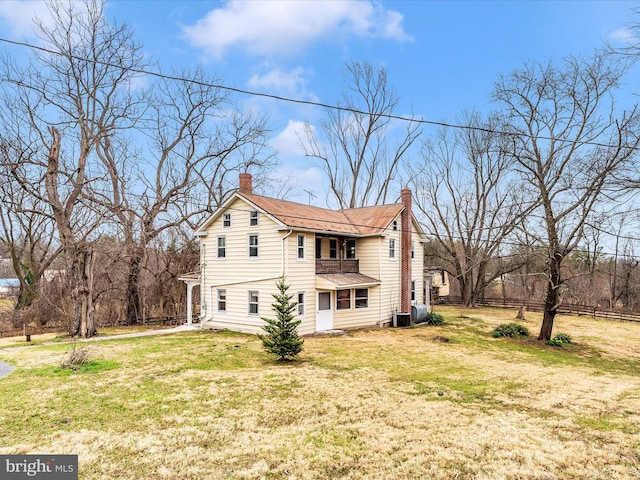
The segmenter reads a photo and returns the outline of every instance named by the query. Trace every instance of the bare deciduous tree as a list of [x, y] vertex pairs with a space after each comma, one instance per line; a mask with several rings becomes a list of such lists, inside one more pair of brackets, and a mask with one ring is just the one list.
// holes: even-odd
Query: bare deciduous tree
[[[104, 181], [106, 174], [96, 155], [96, 147], [100, 142], [134, 126], [138, 118], [140, 106], [135, 91], [136, 69], [143, 67], [140, 48], [127, 27], [108, 23], [103, 16], [104, 3], [96, 0], [88, 0], [84, 3], [48, 3], [53, 22], [50, 26], [37, 22], [36, 31], [43, 45], [50, 51], [37, 51], [27, 67], [6, 57], [3, 62], [2, 79], [7, 86], [5, 93], [18, 108], [12, 111], [20, 120], [37, 134], [37, 144], [33, 146], [40, 154], [19, 167], [27, 172], [26, 177], [16, 177], [28, 193], [46, 201], [51, 209], [64, 255], [71, 306], [69, 334], [85, 337], [95, 335], [91, 261], [91, 236], [104, 221], [105, 212], [93, 201], [94, 193], [108, 186]], [[44, 177], [45, 195], [35, 188]]]
[[330, 193], [340, 208], [352, 208], [384, 203], [397, 176], [401, 160], [421, 133], [417, 124], [410, 122], [403, 122], [402, 132], [395, 132], [389, 115], [393, 114], [400, 100], [388, 82], [386, 69], [382, 67], [376, 69], [369, 63], [353, 62], [347, 65], [347, 72], [340, 110], [326, 109], [327, 119], [320, 122], [320, 139], [308, 121], [300, 140], [307, 156], [316, 159], [329, 181]]
[[483, 297], [486, 287], [497, 278], [522, 266], [523, 258], [504, 255], [504, 243], [521, 223], [532, 204], [509, 176], [511, 158], [504, 153], [501, 135], [495, 133], [498, 123], [495, 117], [483, 122], [477, 113], [467, 113], [463, 122], [473, 128], [458, 131], [454, 133], [446, 129], [441, 130], [433, 141], [423, 142], [421, 166], [412, 170], [412, 182], [417, 206], [425, 218], [427, 231], [439, 246], [436, 250], [442, 253], [441, 265], [458, 281], [464, 305], [473, 306]]
[[539, 336], [540, 341], [550, 339], [557, 310], [562, 301], [563, 261], [581, 243], [585, 225], [599, 204], [605, 200], [610, 201], [616, 194], [612, 186], [613, 177], [630, 163], [639, 144], [637, 110], [616, 112], [613, 96], [625, 68], [611, 56], [597, 53], [590, 58], [567, 58], [560, 62], [530, 63], [508, 75], [500, 78], [495, 87], [494, 98], [499, 103], [506, 118], [504, 127], [511, 135], [509, 152], [516, 164], [516, 170], [529, 188], [538, 196], [540, 207], [529, 218], [527, 229], [530, 234], [535, 233], [537, 243], [546, 248], [547, 260], [546, 268], [547, 284], [543, 320]]
[[124, 237], [125, 253], [128, 268], [126, 295], [126, 321], [134, 325], [142, 316], [143, 309], [140, 291], [140, 281], [147, 248], [163, 232], [178, 228], [185, 224], [192, 226], [221, 203], [236, 186], [237, 174], [254, 168], [266, 171], [272, 162], [272, 155], [262, 153], [268, 131], [265, 118], [251, 114], [241, 114], [225, 91], [207, 86], [218, 81], [206, 79], [201, 71], [181, 73], [182, 81], [161, 79], [153, 87], [154, 94], [150, 96], [144, 128], [145, 138], [151, 138], [151, 143], [141, 152], [133, 152], [126, 138], [124, 144], [117, 145], [107, 136], [97, 146], [98, 156], [107, 167], [111, 184], [110, 195], [100, 195], [103, 206], [115, 214]]

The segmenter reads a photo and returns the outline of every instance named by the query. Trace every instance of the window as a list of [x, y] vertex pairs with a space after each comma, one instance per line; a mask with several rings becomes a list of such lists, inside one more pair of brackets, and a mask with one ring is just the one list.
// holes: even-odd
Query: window
[[389, 258], [391, 259], [395, 259], [395, 241], [394, 239], [390, 239], [389, 242]]
[[304, 292], [298, 292], [297, 297], [297, 301], [298, 305], [297, 306], [298, 310], [298, 314], [299, 316], [303, 316], [305, 311], [305, 297]]
[[258, 211], [253, 210], [255, 211], [250, 211], [250, 226], [257, 226], [258, 224]]
[[318, 259], [322, 258], [321, 251], [322, 239], [321, 237], [317, 237], [315, 240], [315, 258]]
[[224, 214], [223, 215], [223, 228], [229, 228], [231, 225], [231, 215], [230, 213], [226, 213]]
[[221, 236], [217, 237], [217, 257], [220, 258], [225, 258], [226, 256], [226, 237], [224, 236]]
[[416, 289], [415, 291], [416, 286], [416, 282], [412, 280], [411, 285], [411, 301], [414, 302], [415, 302], [416, 298]]
[[336, 307], [338, 310], [347, 309], [351, 309], [351, 298], [349, 288], [344, 290], [338, 290], [336, 295], [337, 303]]
[[368, 289], [355, 289], [355, 308], [368, 308]]
[[392, 224], [392, 229], [393, 231], [397, 231], [398, 229], [398, 221], [396, 220], [394, 220]]
[[411, 257], [412, 259], [415, 258], [415, 242], [412, 242], [411, 247]]
[[257, 291], [249, 291], [248, 294], [248, 313], [251, 315], [258, 315], [259, 311], [258, 308], [259, 292]]
[[249, 235], [249, 257], [258, 257], [258, 235]]
[[335, 239], [330, 239], [329, 256], [330, 259], [336, 259], [337, 257], [337, 240]]
[[297, 258], [300, 259], [305, 259], [305, 235], [298, 235], [297, 240]]
[[226, 290], [224, 289], [218, 289], [217, 292], [217, 308], [219, 312], [226, 312]]
[[355, 259], [356, 257], [356, 243], [355, 239], [351, 239], [346, 241], [346, 250], [345, 255], [346, 259]]

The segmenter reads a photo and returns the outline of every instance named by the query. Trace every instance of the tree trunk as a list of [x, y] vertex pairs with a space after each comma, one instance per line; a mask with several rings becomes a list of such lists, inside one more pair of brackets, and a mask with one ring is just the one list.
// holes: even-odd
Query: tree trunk
[[72, 286], [71, 293], [71, 299], [73, 308], [73, 312], [70, 323], [69, 335], [73, 337], [79, 335], [83, 338], [87, 338], [93, 336], [97, 333], [94, 320], [94, 315], [92, 289], [91, 273], [92, 267], [91, 263], [92, 253], [84, 247], [80, 247], [74, 252], [70, 267], [69, 278]]
[[537, 340], [547, 341], [551, 339], [554, 322], [557, 311], [560, 305], [560, 295], [561, 275], [560, 271], [561, 263], [563, 258], [560, 254], [556, 253], [554, 257], [550, 261], [550, 275], [548, 280], [543, 317], [543, 321], [539, 335]]
[[140, 317], [143, 310], [139, 289], [140, 275], [142, 259], [142, 252], [138, 249], [134, 249], [131, 254], [128, 267], [128, 272], [126, 296], [126, 321], [127, 325], [135, 325]]

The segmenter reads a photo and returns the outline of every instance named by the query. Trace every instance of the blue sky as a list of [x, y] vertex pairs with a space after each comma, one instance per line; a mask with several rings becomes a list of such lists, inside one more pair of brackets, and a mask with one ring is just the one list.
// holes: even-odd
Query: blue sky
[[[543, 60], [556, 56], [588, 54], [608, 41], [615, 45], [623, 45], [629, 23], [640, 20], [632, 12], [640, 3], [619, 1], [396, 1], [390, 2], [350, 1], [191, 1], [113, 0], [107, 4], [107, 15], [132, 27], [149, 56], [157, 60], [164, 70], [201, 66], [209, 73], [216, 73], [228, 86], [332, 104], [338, 101], [345, 62], [356, 60], [386, 66], [391, 82], [401, 99], [398, 115], [413, 114], [429, 120], [454, 121], [464, 108], [491, 109], [490, 91], [499, 74], [507, 74], [528, 60]], [[245, 108], [263, 108], [270, 114], [273, 133], [272, 144], [278, 149], [285, 173], [297, 178], [299, 190], [321, 181], [320, 173], [300, 154], [295, 129], [305, 120], [315, 121], [323, 115], [322, 109], [243, 96]], [[43, 2], [3, 0], [0, 4], [0, 37], [32, 41], [30, 19], [35, 12], [44, 17], [46, 13]], [[622, 102], [635, 102], [629, 92], [640, 91], [637, 74], [628, 77]]]

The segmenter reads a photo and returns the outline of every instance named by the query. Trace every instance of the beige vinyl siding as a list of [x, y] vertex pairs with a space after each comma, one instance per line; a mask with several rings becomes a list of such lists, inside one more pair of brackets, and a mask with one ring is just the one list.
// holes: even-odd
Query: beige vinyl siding
[[[305, 312], [302, 317], [298, 317], [296, 312], [296, 317], [303, 321], [298, 328], [298, 332], [302, 335], [314, 333], [315, 329], [316, 300], [315, 281], [315, 235], [312, 233], [294, 231], [285, 239], [286, 259], [285, 270], [286, 280], [290, 287], [288, 293], [295, 296], [291, 301], [297, 301], [297, 296], [298, 292], [305, 292]], [[298, 253], [298, 235], [304, 235], [305, 239], [305, 259], [300, 261], [297, 257]]]
[[[381, 237], [369, 237], [358, 239], [356, 249], [360, 267], [360, 272], [364, 274], [380, 280], [382, 285], [370, 289], [370, 310], [375, 319], [372, 323], [390, 321], [394, 312], [400, 309], [400, 271], [401, 263], [400, 259], [401, 247], [400, 241], [401, 219], [399, 215], [396, 219], [398, 223], [398, 230], [394, 230], [391, 224]], [[396, 254], [394, 259], [389, 259], [389, 239], [395, 239]], [[358, 317], [363, 313], [357, 312]]]
[[[219, 328], [232, 328], [243, 331], [259, 330], [259, 319], [249, 317], [247, 313], [247, 290], [260, 290], [260, 314], [268, 313], [272, 300], [271, 293], [275, 293], [275, 281], [282, 273], [282, 243], [283, 232], [276, 230], [278, 224], [263, 213], [259, 213], [259, 221], [257, 226], [249, 226], [249, 212], [255, 208], [241, 199], [237, 199], [230, 204], [224, 213], [231, 213], [231, 226], [223, 228], [224, 215], [220, 215], [206, 230], [207, 236], [200, 238], [204, 249], [203, 259], [202, 290], [205, 294], [207, 309], [205, 319], [214, 321], [212, 326]], [[223, 288], [227, 290], [227, 313], [219, 314], [216, 307], [216, 288]], [[257, 233], [259, 241], [257, 258], [249, 258], [249, 237]], [[220, 235], [226, 238], [226, 255], [224, 259], [217, 258], [217, 239]]]
[[334, 329], [345, 329], [372, 326], [376, 326], [378, 323], [380, 290], [380, 286], [368, 287], [369, 295], [369, 306], [366, 308], [355, 308], [355, 300], [354, 289], [350, 289], [351, 301], [350, 309], [336, 310], [336, 291], [332, 293]]

